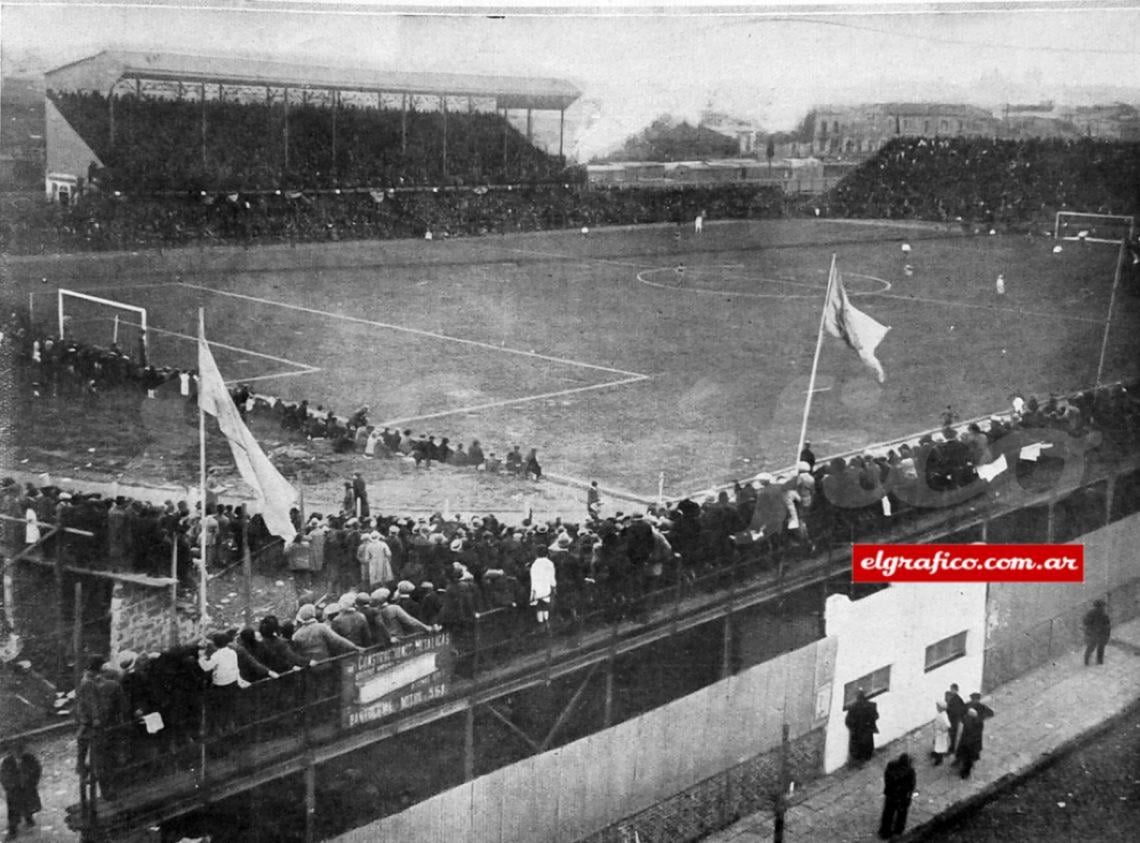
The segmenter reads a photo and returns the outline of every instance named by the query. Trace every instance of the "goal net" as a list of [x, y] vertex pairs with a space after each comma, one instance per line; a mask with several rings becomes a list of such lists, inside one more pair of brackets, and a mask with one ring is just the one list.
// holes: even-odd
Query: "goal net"
[[57, 325], [60, 338], [96, 347], [108, 349], [115, 345], [124, 353], [141, 363], [145, 360], [149, 351], [147, 333], [147, 312], [145, 308], [65, 289], [58, 289]]
[[1056, 213], [1054, 231], [1054, 238], [1060, 240], [1081, 241], [1097, 243], [1113, 243], [1118, 244], [1123, 240], [1131, 241], [1135, 236], [1136, 221], [1132, 216], [1061, 211]]

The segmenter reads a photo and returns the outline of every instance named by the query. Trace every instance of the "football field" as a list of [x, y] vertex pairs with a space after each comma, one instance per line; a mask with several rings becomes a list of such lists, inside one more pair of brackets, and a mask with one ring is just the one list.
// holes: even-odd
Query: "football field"
[[[841, 341], [824, 337], [808, 437], [818, 455], [840, 452], [935, 426], [948, 406], [961, 419], [1003, 410], [1014, 392], [1044, 396], [1094, 384], [1118, 247], [1067, 243], [1059, 255], [1045, 237], [968, 235], [921, 225], [798, 220], [709, 224], [702, 233], [665, 226], [419, 242], [356, 243], [233, 252], [232, 259], [190, 265], [176, 253], [150, 256], [119, 273], [108, 264], [51, 279], [52, 283], [147, 308], [153, 363], [194, 368], [197, 309], [204, 308], [207, 335], [226, 379], [250, 382], [256, 392], [324, 405], [343, 415], [367, 403], [373, 420], [503, 452], [510, 446], [535, 447], [546, 470], [654, 496], [661, 472], [670, 498], [792, 463], [832, 254], [855, 304], [891, 329], [878, 352], [888, 378], [881, 385]], [[1140, 300], [1122, 290], [1118, 297], [1106, 359], [1105, 382], [1140, 373]], [[109, 310], [69, 304], [74, 334], [95, 339], [108, 332]], [[41, 287], [36, 308], [54, 307], [54, 297]], [[1005, 276], [1005, 295], [994, 290], [998, 274]]]

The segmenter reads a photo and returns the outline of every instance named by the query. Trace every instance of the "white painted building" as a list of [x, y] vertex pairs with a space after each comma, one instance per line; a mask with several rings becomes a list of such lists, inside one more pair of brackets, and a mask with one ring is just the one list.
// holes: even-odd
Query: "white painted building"
[[861, 687], [878, 706], [879, 716], [876, 748], [934, 720], [935, 704], [951, 683], [958, 683], [963, 697], [981, 688], [985, 645], [986, 583], [937, 584], [899, 583], [856, 602], [841, 594], [827, 598], [825, 619], [827, 636], [838, 638], [835, 673], [824, 755], [825, 773], [830, 773], [847, 763], [848, 735], [844, 722], [847, 707]]

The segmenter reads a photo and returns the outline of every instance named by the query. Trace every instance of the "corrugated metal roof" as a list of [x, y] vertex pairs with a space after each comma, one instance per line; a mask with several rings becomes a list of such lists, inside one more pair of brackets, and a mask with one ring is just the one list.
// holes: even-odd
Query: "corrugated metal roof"
[[580, 90], [562, 79], [406, 72], [356, 68], [326, 67], [232, 57], [113, 51], [106, 51], [49, 71], [45, 76], [47, 88], [58, 90], [109, 90], [114, 83], [123, 78], [261, 86], [307, 88], [495, 98], [501, 108], [565, 109], [580, 96]]

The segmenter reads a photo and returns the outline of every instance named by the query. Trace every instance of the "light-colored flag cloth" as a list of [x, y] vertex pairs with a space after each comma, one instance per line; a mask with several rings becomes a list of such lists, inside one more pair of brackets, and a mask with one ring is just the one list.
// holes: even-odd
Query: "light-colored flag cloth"
[[843, 340], [875, 374], [881, 384], [885, 378], [885, 373], [875, 354], [876, 349], [890, 329], [850, 304], [841, 276], [833, 265], [833, 276], [824, 313], [824, 328], [829, 335]]
[[1037, 461], [1040, 457], [1041, 453], [1044, 449], [1052, 447], [1051, 443], [1034, 443], [1022, 448], [1019, 453], [1019, 458], [1028, 461]]
[[199, 380], [199, 406], [204, 412], [217, 418], [221, 431], [226, 437], [241, 476], [253, 489], [258, 498], [256, 509], [260, 511], [270, 533], [289, 540], [297, 534], [288, 515], [297, 493], [288, 481], [274, 467], [244, 423], [222, 377], [204, 336], [200, 336], [198, 360]]
[[978, 476], [987, 482], [991, 482], [1000, 474], [1007, 470], [1008, 466], [1005, 455], [1002, 455], [992, 462], [978, 467], [977, 472]]

